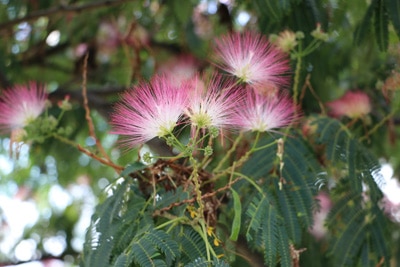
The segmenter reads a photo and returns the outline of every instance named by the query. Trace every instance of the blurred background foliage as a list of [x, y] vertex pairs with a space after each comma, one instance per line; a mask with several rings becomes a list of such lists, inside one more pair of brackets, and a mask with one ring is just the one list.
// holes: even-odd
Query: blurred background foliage
[[[329, 34], [329, 39], [315, 51], [303, 59], [300, 85], [304, 84], [309, 76], [313, 91], [302, 87], [302, 107], [305, 115], [324, 112], [321, 108], [325, 102], [336, 99], [349, 90], [360, 89], [372, 97], [373, 109], [367, 127], [377, 124], [400, 103], [396, 102], [389, 103], [382, 92], [382, 84], [395, 71], [399, 70], [400, 53], [399, 34], [399, 1], [383, 0], [209, 0], [105, 0], [101, 1], [65, 0], [0, 0], [0, 90], [33, 80], [45, 84], [50, 92], [50, 100], [55, 104], [69, 95], [74, 109], [66, 114], [61, 123], [70, 129], [67, 137], [89, 149], [96, 147], [89, 134], [82, 102], [82, 65], [85, 54], [89, 53], [87, 75], [88, 98], [97, 136], [113, 160], [123, 166], [137, 159], [137, 151], [120, 151], [116, 145], [117, 137], [110, 134], [107, 119], [119, 94], [140, 80], [149, 78], [176, 57], [189, 54], [195, 56], [200, 70], [207, 66], [211, 43], [215, 37], [228, 31], [255, 30], [267, 35], [278, 34], [287, 29], [305, 33], [304, 46], [313, 39], [310, 34], [319, 24], [323, 31]], [[27, 261], [34, 259], [59, 258], [73, 265], [82, 247], [83, 234], [94, 206], [105, 187], [117, 177], [113, 169], [104, 166], [73, 148], [51, 139], [41, 144], [23, 145], [18, 158], [15, 153], [10, 160], [9, 136], [2, 136], [0, 150], [0, 186], [3, 195], [34, 204], [39, 215], [31, 220], [14, 239], [6, 239], [7, 233], [12, 227], [10, 219], [1, 216], [1, 241], [0, 262]], [[391, 164], [397, 178], [400, 172], [400, 146], [398, 141], [400, 116], [399, 111], [370, 137], [366, 144], [377, 157]], [[361, 124], [353, 128], [355, 132], [364, 130]], [[60, 245], [58, 250], [50, 249]]]

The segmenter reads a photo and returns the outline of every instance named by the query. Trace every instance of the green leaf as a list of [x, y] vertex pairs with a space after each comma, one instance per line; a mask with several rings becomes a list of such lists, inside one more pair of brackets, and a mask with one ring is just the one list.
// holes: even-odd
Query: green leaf
[[175, 259], [180, 257], [180, 253], [178, 243], [174, 240], [172, 240], [171, 236], [164, 232], [165, 231], [155, 230], [151, 230], [150, 232], [146, 233], [144, 238], [148, 239], [156, 246], [162, 251], [165, 256], [167, 265], [170, 266]]
[[378, 261], [384, 258], [384, 266], [390, 266], [391, 250], [389, 247], [387, 240], [389, 240], [390, 232], [388, 226], [387, 218], [378, 205], [374, 205], [369, 212], [371, 212], [370, 216], [374, 216], [372, 222], [368, 226], [368, 231], [370, 234], [369, 236], [371, 245], [371, 249], [378, 258], [377, 262]]
[[119, 217], [121, 209], [124, 205], [124, 201], [123, 200], [125, 196], [126, 188], [130, 185], [128, 181], [126, 181], [114, 188], [113, 195], [108, 198], [101, 204], [97, 208], [91, 219], [92, 222], [86, 235], [83, 254], [84, 253], [82, 264], [84, 266], [109, 266], [109, 262], [115, 241], [115, 239], [110, 237], [114, 236], [118, 228], [118, 227], [115, 223], [115, 219]]
[[129, 265], [128, 260], [128, 256], [126, 254], [123, 254], [119, 255], [117, 259], [113, 265], [113, 267], [128, 267]]
[[279, 226], [281, 227], [278, 227], [279, 237], [279, 244], [280, 264], [281, 267], [292, 267], [292, 261], [290, 251], [290, 244], [289, 239], [287, 235], [286, 231], [283, 226]]
[[176, 240], [179, 245], [179, 249], [181, 252], [181, 262], [186, 264], [194, 261], [199, 258], [206, 258], [206, 249], [205, 244], [203, 239], [192, 227], [186, 226], [181, 227], [176, 227], [176, 231], [179, 232], [174, 234], [177, 238]]
[[385, 0], [387, 11], [389, 15], [390, 19], [399, 38], [400, 38], [400, 1], [396, 0]]
[[[362, 209], [358, 209], [350, 213], [352, 214], [347, 222], [346, 228], [339, 235], [337, 240], [333, 245], [331, 250], [332, 254], [336, 256], [335, 259], [337, 266], [354, 266], [354, 262], [358, 259], [356, 259], [357, 255], [361, 248], [361, 246], [366, 237], [365, 224], [361, 222], [364, 217], [365, 213]], [[340, 255], [340, 257], [337, 256]]]
[[234, 218], [232, 224], [232, 229], [230, 237], [231, 240], [236, 241], [237, 241], [239, 234], [241, 226], [241, 220], [242, 208], [239, 194], [233, 189], [231, 188], [234, 204]]
[[[279, 204], [279, 210], [280, 212], [283, 216], [285, 223], [286, 228], [288, 232], [288, 235], [291, 239], [296, 244], [300, 243], [301, 239], [301, 225], [297, 216], [297, 214], [295, 210], [295, 205], [289, 200], [291, 199], [287, 190], [281, 190], [277, 192], [278, 196]], [[308, 208], [310, 210], [311, 210], [309, 206]], [[295, 204], [299, 205], [299, 203]]]
[[283, 13], [287, 14], [290, 10], [291, 6], [291, 0], [279, 0], [279, 5], [280, 9], [284, 12]]
[[389, 37], [388, 24], [389, 23], [387, 11], [386, 9], [384, 0], [378, 0], [378, 2], [374, 11], [374, 25], [375, 29], [376, 39], [378, 46], [381, 51], [386, 51], [388, 47], [388, 41]]
[[190, 264], [185, 265], [185, 267], [209, 267], [210, 265], [208, 261], [204, 258], [198, 258], [196, 259], [192, 262], [188, 263]]
[[[264, 149], [255, 153], [251, 155], [250, 159], [245, 163], [242, 169], [243, 174], [250, 176], [256, 179], [263, 177], [272, 169], [274, 164], [274, 160], [276, 157], [276, 146], [274, 145], [267, 149]], [[266, 145], [274, 141], [274, 138], [265, 138], [259, 141], [260, 146]]]
[[166, 266], [165, 262], [162, 263], [158, 262], [156, 263], [153, 259], [157, 252], [154, 246], [150, 242], [149, 240], [145, 238], [141, 238], [141, 239], [133, 243], [131, 248], [130, 261], [133, 260], [140, 266], [145, 267], [151, 267]]
[[[317, 193], [317, 183], [321, 182], [322, 175], [321, 177], [322, 170], [320, 166], [309, 149], [305, 144], [301, 137], [293, 133], [294, 138], [287, 138], [285, 142], [285, 150], [283, 158], [284, 164], [282, 175], [286, 182], [283, 186], [284, 193], [287, 199], [287, 203], [291, 209], [289, 211], [293, 213], [291, 217], [295, 218], [297, 217], [304, 229], [308, 229], [312, 224], [313, 220], [312, 207], [314, 204], [314, 198]], [[293, 239], [294, 243], [300, 242], [300, 239]], [[300, 235], [298, 231], [295, 236], [290, 236], [293, 238]], [[280, 209], [283, 213], [287, 211]]]
[[[161, 199], [157, 200], [155, 208], [157, 209], [161, 209], [170, 205], [174, 203], [177, 203], [189, 198], [189, 194], [186, 190], [185, 192], [182, 186], [178, 186], [175, 190], [167, 191], [159, 191], [158, 194], [160, 198]], [[181, 210], [183, 213], [185, 210], [186, 205], [182, 205], [178, 207], [176, 208]]]
[[248, 241], [250, 241], [254, 239], [253, 237], [257, 235], [259, 230], [261, 227], [262, 223], [264, 220], [267, 210], [269, 206], [268, 200], [266, 196], [261, 194], [257, 194], [253, 199], [246, 211], [246, 215], [247, 215], [249, 219], [247, 232], [246, 233], [246, 237]]
[[369, 7], [368, 8], [361, 23], [357, 27], [354, 33], [354, 43], [359, 46], [362, 42], [366, 40], [369, 35], [370, 37], [371, 29], [371, 25], [375, 7], [376, 7], [378, 0], [373, 0]]
[[279, 5], [278, 1], [263, 0], [255, 0], [254, 2], [253, 0], [254, 8], [254, 9], [258, 11], [262, 15], [268, 16], [269, 21], [277, 21], [281, 19], [282, 15], [281, 9]]
[[263, 243], [265, 247], [264, 254], [265, 263], [269, 266], [275, 266], [277, 260], [278, 248], [277, 244], [279, 241], [278, 223], [277, 212], [275, 208], [271, 205], [269, 205], [266, 212], [266, 216], [262, 225], [262, 235]]
[[145, 169], [147, 166], [142, 163], [138, 161], [128, 165], [121, 173], [120, 175], [123, 177], [127, 177], [128, 175], [137, 171]]
[[172, 2], [172, 4], [173, 12], [175, 16], [182, 25], [186, 25], [191, 17], [192, 12], [193, 8], [193, 4], [192, 1], [188, 0], [183, 1], [179, 0], [171, 0]]
[[211, 262], [209, 262], [204, 258], [197, 258], [192, 262], [184, 266], [187, 267], [211, 267], [209, 266], [218, 267], [229, 267], [230, 265], [226, 262], [223, 260], [219, 259], [215, 259]]
[[332, 167], [338, 170], [342, 170], [340, 177], [335, 177], [338, 179], [348, 179], [352, 192], [357, 192], [361, 194], [363, 190], [363, 182], [368, 184], [372, 200], [380, 199], [382, 195], [381, 191], [378, 186], [382, 181], [383, 179], [379, 173], [380, 167], [378, 160], [361, 144], [353, 137], [347, 128], [337, 120], [321, 116], [316, 118], [315, 123], [317, 126], [317, 135], [316, 142], [325, 147], [325, 155], [327, 163]]

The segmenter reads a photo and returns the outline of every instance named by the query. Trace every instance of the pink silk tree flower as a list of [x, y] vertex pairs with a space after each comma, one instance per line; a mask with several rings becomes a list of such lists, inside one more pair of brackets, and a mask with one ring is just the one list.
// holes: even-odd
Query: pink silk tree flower
[[156, 76], [148, 83], [142, 82], [134, 88], [128, 91], [123, 94], [120, 102], [116, 104], [114, 112], [111, 117], [111, 124], [113, 128], [112, 133], [124, 136], [123, 144], [129, 146], [135, 146], [146, 142], [156, 137], [164, 137], [171, 133], [177, 124], [182, 115], [188, 101], [187, 92], [187, 88], [183, 85], [179, 87], [174, 84], [165, 76]]
[[276, 94], [275, 96], [269, 96], [258, 94], [251, 90], [247, 90], [245, 98], [245, 107], [236, 110], [237, 116], [236, 114], [235, 123], [236, 127], [245, 131], [257, 131], [259, 132], [274, 131], [274, 129], [281, 128], [289, 125], [296, 119], [298, 118], [294, 105], [290, 97], [285, 93]]
[[225, 35], [216, 40], [214, 49], [216, 65], [220, 68], [228, 73], [237, 77], [242, 82], [249, 84], [259, 93], [264, 93], [270, 89], [276, 89], [289, 85], [289, 77], [287, 74], [290, 69], [289, 62], [287, 56], [276, 47], [270, 44], [265, 36], [259, 34], [248, 32], [242, 34], [236, 33]]
[[230, 79], [224, 81], [222, 76], [218, 75], [214, 75], [209, 78], [203, 76], [203, 80], [197, 75], [190, 81], [189, 102], [187, 108], [185, 109], [185, 113], [189, 118], [192, 125], [202, 129], [211, 127], [222, 128], [232, 126], [233, 121], [235, 114], [235, 109], [243, 103], [243, 91], [238, 90], [234, 80]]
[[27, 85], [17, 85], [12, 88], [5, 90], [0, 97], [0, 132], [11, 132], [23, 129], [27, 125], [41, 115], [45, 108], [47, 99], [47, 94], [44, 87], [33, 82], [31, 82]]
[[350, 118], [358, 118], [363, 117], [371, 112], [372, 109], [369, 97], [367, 94], [361, 91], [348, 91], [340, 98], [336, 100], [327, 103], [327, 105], [330, 109], [331, 116], [335, 117], [339, 117], [346, 116]]

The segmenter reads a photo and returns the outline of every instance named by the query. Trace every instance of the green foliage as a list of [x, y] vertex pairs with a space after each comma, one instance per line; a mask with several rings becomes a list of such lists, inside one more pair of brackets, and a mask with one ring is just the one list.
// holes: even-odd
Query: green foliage
[[[301, 240], [302, 232], [312, 226], [312, 208], [314, 205], [314, 198], [317, 192], [317, 186], [321, 181], [323, 172], [316, 160], [309, 154], [310, 150], [300, 138], [294, 138], [290, 137], [285, 139], [285, 150], [283, 158], [283, 164], [282, 176], [279, 176], [275, 159], [276, 147], [272, 147], [268, 149], [255, 153], [249, 160], [243, 168], [243, 172], [247, 175], [262, 181], [262, 192], [256, 192], [251, 202], [247, 208], [246, 214], [248, 227], [246, 233], [247, 240], [255, 246], [259, 246], [261, 241], [263, 243], [265, 262], [268, 266], [275, 266], [280, 258], [282, 266], [291, 266], [290, 254], [289, 249], [290, 244], [301, 245]], [[263, 142], [268, 143], [272, 139], [267, 139]], [[297, 135], [294, 132], [289, 135]], [[258, 240], [261, 236], [262, 240]]]
[[384, 0], [373, 0], [367, 10], [361, 23], [357, 28], [355, 32], [354, 39], [355, 43], [359, 44], [366, 41], [371, 32], [371, 25], [373, 22], [374, 28], [375, 38], [379, 48], [382, 51], [386, 51], [388, 48], [389, 31], [388, 29], [390, 21], [395, 28], [397, 32], [398, 37], [400, 37], [399, 30], [399, 5], [398, 1]]
[[[121, 183], [117, 183], [108, 191], [110, 195], [103, 203], [98, 206], [92, 217], [92, 223], [87, 233], [81, 266], [171, 266], [180, 263], [190, 266], [201, 266], [206, 263], [206, 248], [203, 239], [195, 229], [187, 225], [183, 225], [172, 228], [168, 231], [160, 230], [156, 226], [158, 220], [154, 220], [153, 215], [154, 211], [176, 202], [187, 195], [179, 189], [174, 193], [169, 192], [164, 194], [160, 192], [159, 197], [166, 201], [160, 201], [154, 207], [151, 200], [146, 201], [139, 191], [137, 182], [128, 177]], [[224, 261], [215, 260], [212, 264], [216, 266], [226, 266]], [[183, 208], [178, 207], [176, 212], [181, 213]]]
[[[37, 248], [43, 256], [43, 243], [48, 235], [63, 232], [67, 244], [64, 253], [81, 259], [80, 266], [245, 266], [250, 265], [295, 266], [298, 260], [301, 266], [389, 266], [390, 261], [400, 262], [399, 226], [389, 219], [384, 208], [383, 183], [379, 160], [383, 158], [394, 165], [396, 177], [400, 168], [398, 103], [391, 97], [399, 91], [381, 90], [387, 76], [399, 71], [400, 2], [396, 0], [337, 0], [240, 0], [208, 9], [215, 1], [182, 0], [96, 1], [97, 7], [86, 8], [94, 1], [83, 0], [73, 1], [8, 1], [0, 1], [0, 47], [0, 90], [16, 84], [34, 80], [47, 84], [53, 108], [47, 111], [56, 118], [60, 113], [56, 104], [68, 94], [72, 107], [57, 124], [40, 118], [27, 128], [30, 139], [29, 157], [13, 164], [14, 169], [10, 174], [0, 168], [0, 184], [8, 194], [17, 196], [27, 188], [26, 199], [36, 201], [44, 214], [35, 227], [25, 229], [23, 239], [38, 240]], [[194, 152], [206, 157], [192, 167], [193, 158], [163, 158], [152, 164], [144, 164], [146, 157], [138, 153], [139, 149], [120, 148], [108, 126], [109, 116], [113, 111], [113, 105], [122, 91], [160, 71], [160, 65], [177, 56], [191, 54], [199, 61], [198, 69], [208, 73], [215, 69], [208, 59], [214, 39], [231, 30], [245, 30], [277, 35], [285, 30], [302, 33], [305, 39], [296, 39], [299, 55], [292, 54], [293, 83], [299, 89], [285, 90], [298, 97], [295, 102], [301, 107], [305, 121], [280, 134], [271, 133], [257, 137], [257, 148], [264, 147], [249, 155], [244, 154], [255, 142], [253, 133], [246, 135], [230, 154], [225, 151], [233, 145], [236, 132], [218, 132], [221, 139], [204, 138], [197, 144], [210, 142], [204, 150]], [[71, 245], [74, 229], [83, 208], [83, 203], [71, 202], [61, 213], [49, 212], [49, 191], [54, 184], [69, 187], [77, 184], [90, 186], [99, 201], [87, 232], [83, 252], [75, 251]], [[360, 89], [370, 95], [373, 112], [357, 121], [327, 118], [324, 103], [340, 96], [350, 89]], [[97, 139], [105, 146], [105, 154], [93, 141], [82, 103], [83, 51], [90, 55], [86, 72], [89, 105]], [[321, 193], [325, 193], [333, 205], [324, 221], [326, 233], [322, 239], [315, 237], [309, 232], [318, 222], [315, 218], [320, 204], [317, 199]], [[315, 40], [311, 34], [317, 27], [327, 38], [326, 42], [314, 46], [311, 53], [300, 54]], [[10, 154], [8, 135], [2, 141], [0, 148], [1, 156]], [[56, 132], [73, 142], [72, 146], [44, 134]], [[59, 42], [53, 46], [46, 42], [52, 32], [60, 32]], [[12, 21], [43, 11], [44, 15], [19, 23]], [[213, 170], [226, 155], [225, 170]], [[239, 24], [239, 16], [250, 15], [247, 24]], [[0, 260], [5, 262], [16, 260], [6, 255], [0, 255]], [[195, 150], [186, 142], [187, 157]], [[185, 134], [189, 140], [190, 129], [178, 130]], [[115, 181], [104, 190], [106, 181]], [[67, 12], [63, 5], [76, 9]], [[197, 174], [199, 179], [198, 184], [192, 181]], [[282, 148], [276, 142], [281, 138]]]
[[[332, 195], [336, 200], [326, 222], [331, 232], [333, 239], [330, 250], [336, 266], [354, 266], [358, 261], [378, 264], [383, 258], [385, 266], [389, 266], [387, 260], [391, 254], [386, 242], [387, 236], [388, 222], [379, 206], [382, 194], [378, 186], [383, 183], [382, 178], [379, 173], [379, 163], [363, 145], [353, 138], [346, 127], [338, 121], [323, 117], [319, 117], [314, 120], [317, 126], [316, 135], [316, 142], [324, 147], [324, 157], [327, 162], [333, 168], [332, 175], [336, 176], [337, 181], [332, 190]], [[364, 250], [372, 250], [364, 244], [375, 248], [374, 253], [366, 255]]]
[[316, 139], [317, 144], [324, 146], [324, 157], [327, 162], [332, 168], [333, 175], [338, 179], [347, 178], [351, 187], [352, 191], [361, 194], [363, 190], [363, 182], [368, 188], [368, 193], [372, 200], [373, 201], [377, 201], [382, 198], [382, 194], [378, 186], [383, 184], [383, 178], [379, 172], [380, 166], [378, 162], [370, 152], [352, 136], [348, 128], [336, 120], [325, 117], [317, 117], [314, 122], [317, 126]]
[[184, 266], [187, 267], [207, 267], [211, 265], [211, 266], [218, 267], [227, 267], [230, 265], [225, 262], [225, 261], [217, 259], [215, 259], [211, 262], [207, 262], [204, 258], [199, 258]]
[[[382, 182], [378, 174], [379, 165], [376, 159], [350, 134], [348, 129], [338, 121], [324, 117], [314, 117], [312, 126], [316, 126], [313, 136], [316, 146], [323, 149], [315, 155], [303, 138], [293, 130], [284, 139], [284, 150], [282, 161], [276, 156], [277, 146], [270, 146], [253, 154], [242, 168], [243, 175], [255, 180], [258, 184], [244, 183], [240, 188], [240, 192], [252, 195], [247, 200], [240, 200], [239, 194], [235, 192], [231, 200], [235, 206], [232, 220], [236, 226], [242, 224], [242, 228], [236, 228], [236, 234], [244, 235], [250, 247], [263, 254], [265, 264], [269, 266], [292, 266], [292, 257], [293, 249], [302, 246], [307, 231], [313, 224], [313, 212], [316, 205], [315, 198], [319, 189], [327, 183], [327, 173], [336, 177], [336, 184], [330, 190], [333, 197], [334, 205], [326, 221], [332, 240], [329, 249], [332, 266], [352, 266], [363, 263], [375, 265], [383, 259], [387, 262], [390, 252], [386, 241], [388, 222], [378, 204], [383, 195], [377, 185]], [[158, 192], [160, 200], [154, 206], [152, 198], [147, 199], [140, 193], [136, 179], [127, 178], [113, 190], [112, 196], [107, 198], [98, 208], [92, 219], [92, 225], [87, 237], [82, 266], [131, 266], [135, 264], [142, 266], [172, 266], [179, 262], [188, 266], [209, 266], [206, 264], [219, 264], [207, 262], [207, 246], [197, 227], [179, 223], [165, 232], [158, 227], [167, 221], [153, 218], [155, 210], [166, 208], [189, 198], [187, 194], [180, 186], [174, 191]], [[134, 164], [124, 171], [125, 175], [134, 175], [145, 166]], [[185, 216], [186, 205], [174, 207], [172, 212], [178, 216]], [[273, 141], [276, 135], [260, 140], [259, 146], [267, 145]], [[323, 169], [314, 155], [321, 157], [330, 168]], [[98, 261], [100, 255], [109, 262]], [[238, 204], [246, 206], [243, 210], [238, 208]], [[243, 219], [242, 223], [238, 222], [239, 214]], [[220, 264], [228, 264], [224, 260]]]
[[386, 8], [387, 11], [389, 15], [391, 21], [396, 31], [398, 36], [400, 37], [400, 15], [399, 17], [400, 11], [400, 5], [399, 1], [393, 0], [385, 0]]

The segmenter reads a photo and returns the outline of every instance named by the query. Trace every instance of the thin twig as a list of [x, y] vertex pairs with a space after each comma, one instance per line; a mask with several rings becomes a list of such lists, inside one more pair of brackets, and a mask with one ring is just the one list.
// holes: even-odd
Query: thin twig
[[95, 140], [97, 148], [98, 148], [103, 157], [107, 159], [110, 163], [111, 162], [110, 157], [109, 159], [108, 155], [101, 144], [101, 143], [96, 136], [95, 131], [94, 125], [92, 119], [90, 115], [90, 110], [88, 105], [87, 90], [87, 65], [89, 54], [87, 53], [84, 58], [83, 72], [82, 91], [83, 101], [85, 112], [85, 119], [87, 120], [89, 129], [89, 135]]
[[95, 1], [80, 5], [70, 5], [70, 6], [62, 4], [49, 8], [45, 10], [40, 10], [29, 14], [24, 17], [11, 20], [0, 24], [0, 29], [9, 27], [17, 24], [23, 22], [31, 21], [45, 16], [50, 16], [61, 13], [72, 12], [76, 13], [81, 12], [85, 10], [98, 9], [96, 8], [108, 7], [125, 3], [132, 0], [106, 0], [104, 1]]
[[358, 140], [361, 142], [369, 138], [369, 136], [373, 134], [375, 132], [381, 127], [395, 115], [396, 111], [396, 109], [394, 109], [389, 113], [376, 124], [375, 125], [374, 127], [363, 136]]
[[[155, 215], [157, 215], [165, 211], [167, 211], [175, 207], [185, 204], [192, 203], [196, 202], [197, 198], [198, 197], [192, 197], [194, 198], [182, 200], [181, 202], [177, 202], [170, 204], [170, 205], [159, 210], [156, 210]], [[229, 183], [225, 186], [220, 188], [215, 191], [204, 194], [201, 197], [201, 199], [204, 199], [209, 198], [214, 196], [218, 193], [228, 189], [242, 177], [239, 177]]]
[[301, 103], [303, 99], [304, 98], [307, 87], [309, 89], [311, 93], [317, 101], [320, 107], [322, 114], [326, 114], [326, 111], [324, 106], [321, 100], [313, 88], [311, 84], [310, 79], [311, 75], [309, 73], [306, 77], [306, 81], [305, 81], [303, 86], [302, 88], [302, 92], [300, 98]]
[[77, 149], [85, 154], [90, 157], [98, 161], [103, 164], [111, 167], [114, 168], [115, 171], [119, 173], [123, 171], [124, 169], [124, 167], [115, 164], [107, 159], [102, 158], [98, 156], [92, 152], [84, 148], [80, 145], [78, 143], [77, 148]]
[[[129, 57], [132, 72], [130, 78], [130, 83], [134, 80], [139, 78], [140, 72], [140, 68], [142, 65], [140, 56], [141, 44], [140, 40], [136, 36], [132, 37], [132, 35], [137, 26], [135, 21], [133, 21], [130, 25], [128, 31], [123, 39], [123, 48], [126, 49], [126, 54], [130, 56]], [[134, 54], [135, 58], [131, 57], [129, 52], [130, 45], [134, 50]], [[130, 41], [134, 42], [131, 44], [128, 42]], [[131, 37], [134, 39], [129, 39]]]
[[90, 151], [84, 148], [79, 144], [77, 144], [74, 142], [64, 137], [57, 134], [53, 134], [52, 136], [60, 141], [64, 143], [72, 146], [77, 148], [77, 149], [85, 154], [90, 157], [96, 160], [105, 165], [112, 167], [118, 173], [122, 172], [124, 169], [124, 167], [114, 164], [114, 163], [107, 159], [102, 158], [96, 155]]

